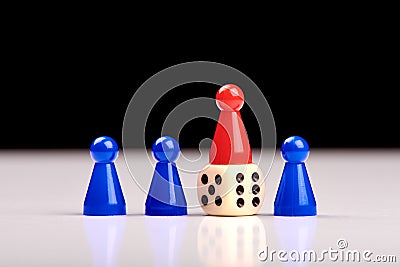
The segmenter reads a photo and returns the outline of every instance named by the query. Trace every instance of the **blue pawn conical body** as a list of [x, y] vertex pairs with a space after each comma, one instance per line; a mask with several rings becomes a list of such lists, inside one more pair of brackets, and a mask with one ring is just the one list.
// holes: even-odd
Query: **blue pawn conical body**
[[298, 136], [293, 136], [286, 139], [282, 145], [281, 148], [282, 157], [286, 160], [281, 179], [274, 203], [274, 215], [279, 216], [313, 216], [317, 214], [316, 203], [306, 166], [304, 162], [307, 158], [309, 154], [309, 147], [306, 141], [302, 138]]
[[170, 216], [187, 215], [187, 205], [181, 182], [175, 161], [179, 156], [180, 150], [179, 145], [176, 140], [167, 136], [158, 138], [152, 147], [152, 149], [154, 158], [158, 161], [155, 168], [145, 205], [145, 214], [153, 216]]
[[118, 154], [118, 146], [112, 138], [105, 136], [103, 136], [96, 139], [92, 144], [90, 148], [90, 152], [92, 157], [95, 162], [84, 202], [84, 207], [83, 214], [86, 215], [98, 216], [121, 215], [126, 215], [126, 205], [122, 189], [119, 180], [116, 168], [114, 162]]

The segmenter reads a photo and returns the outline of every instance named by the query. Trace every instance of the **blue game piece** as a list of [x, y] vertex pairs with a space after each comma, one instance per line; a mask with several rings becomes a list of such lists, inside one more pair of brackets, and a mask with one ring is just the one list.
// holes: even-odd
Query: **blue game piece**
[[304, 162], [305, 162], [309, 155], [309, 147], [306, 141], [302, 137], [296, 136], [291, 136], [284, 141], [281, 147], [281, 155], [286, 162], [283, 171], [281, 179], [274, 203], [274, 215], [279, 216], [313, 216], [317, 214], [316, 207], [316, 203], [306, 167]]
[[170, 216], [187, 215], [187, 205], [176, 164], [175, 162], [178, 158], [180, 153], [180, 148], [178, 142], [170, 136], [164, 136], [157, 139], [152, 146], [153, 155], [157, 162], [148, 194], [145, 205], [145, 214], [155, 216]]
[[95, 163], [86, 195], [84, 203], [83, 215], [96, 215], [100, 216], [115, 215], [126, 215], [126, 205], [125, 201], [114, 162], [118, 155], [119, 148], [116, 142], [111, 137], [103, 136], [95, 139], [90, 147], [90, 154]]

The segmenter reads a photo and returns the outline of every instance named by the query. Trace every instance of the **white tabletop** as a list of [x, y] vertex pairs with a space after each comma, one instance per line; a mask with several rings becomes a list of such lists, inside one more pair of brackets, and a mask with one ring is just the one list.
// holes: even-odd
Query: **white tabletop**
[[[0, 230], [0, 266], [75, 266], [248, 266], [281, 266], [294, 265], [306, 266], [334, 264], [339, 265], [363, 265], [370, 259], [368, 266], [398, 266], [400, 259], [400, 174], [400, 150], [343, 150], [312, 149], [306, 164], [317, 202], [318, 215], [314, 217], [273, 217], [273, 203], [284, 163], [278, 153], [266, 179], [266, 197], [259, 214], [255, 216], [235, 217], [220, 217], [206, 216], [199, 207], [189, 207], [189, 216], [167, 217], [150, 217], [144, 215], [145, 192], [134, 182], [122, 152], [115, 162], [127, 205], [127, 216], [91, 217], [82, 215], [83, 202], [93, 166], [93, 162], [86, 150], [23, 151], [0, 151]], [[138, 180], [150, 182], [153, 170], [144, 163], [152, 160], [140, 151], [129, 160], [136, 160], [134, 175], [142, 176]], [[315, 253], [322, 262], [305, 261], [293, 262], [296, 257]], [[189, 187], [195, 183], [196, 175], [181, 174], [182, 185]], [[382, 260], [392, 260], [396, 257], [397, 263], [373, 263], [380, 255]], [[188, 190], [186, 195], [190, 203], [194, 203], [193, 190]], [[356, 254], [362, 256], [359, 263], [351, 262]], [[181, 153], [190, 158], [191, 150]]]

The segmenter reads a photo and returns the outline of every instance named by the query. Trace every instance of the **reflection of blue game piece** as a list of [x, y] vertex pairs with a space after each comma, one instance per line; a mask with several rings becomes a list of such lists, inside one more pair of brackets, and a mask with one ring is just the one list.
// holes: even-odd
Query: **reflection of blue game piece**
[[187, 224], [187, 216], [174, 216], [168, 217], [146, 216], [145, 220], [148, 237], [152, 250], [149, 254], [152, 255], [152, 267], [173, 267], [180, 266], [181, 254], [184, 249], [182, 246], [185, 236]]
[[312, 216], [316, 215], [316, 203], [306, 167], [304, 162], [308, 158], [309, 152], [309, 147], [306, 141], [302, 138], [298, 136], [293, 136], [286, 139], [281, 146], [281, 152], [283, 159], [286, 160], [281, 179], [274, 203], [274, 215], [279, 216]]
[[118, 145], [111, 137], [103, 136], [94, 140], [90, 147], [90, 153], [92, 158], [95, 162], [91, 178], [84, 202], [84, 208], [83, 215], [126, 215], [126, 206], [125, 201], [114, 162], [118, 155]]
[[176, 140], [168, 136], [164, 136], [156, 140], [152, 147], [153, 155], [157, 162], [150, 187], [145, 205], [145, 215], [164, 216], [168, 216], [187, 215], [187, 205], [177, 168], [175, 162], [179, 156], [180, 148]]

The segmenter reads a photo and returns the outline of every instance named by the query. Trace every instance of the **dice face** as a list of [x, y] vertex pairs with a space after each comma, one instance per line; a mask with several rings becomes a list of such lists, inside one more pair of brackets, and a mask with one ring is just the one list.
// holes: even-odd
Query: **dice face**
[[255, 164], [244, 164], [242, 165], [207, 165], [199, 174], [197, 182], [197, 191], [199, 203], [204, 211], [209, 215], [230, 216], [239, 216], [256, 214], [259, 210], [264, 200], [265, 186], [264, 177], [260, 168]]

